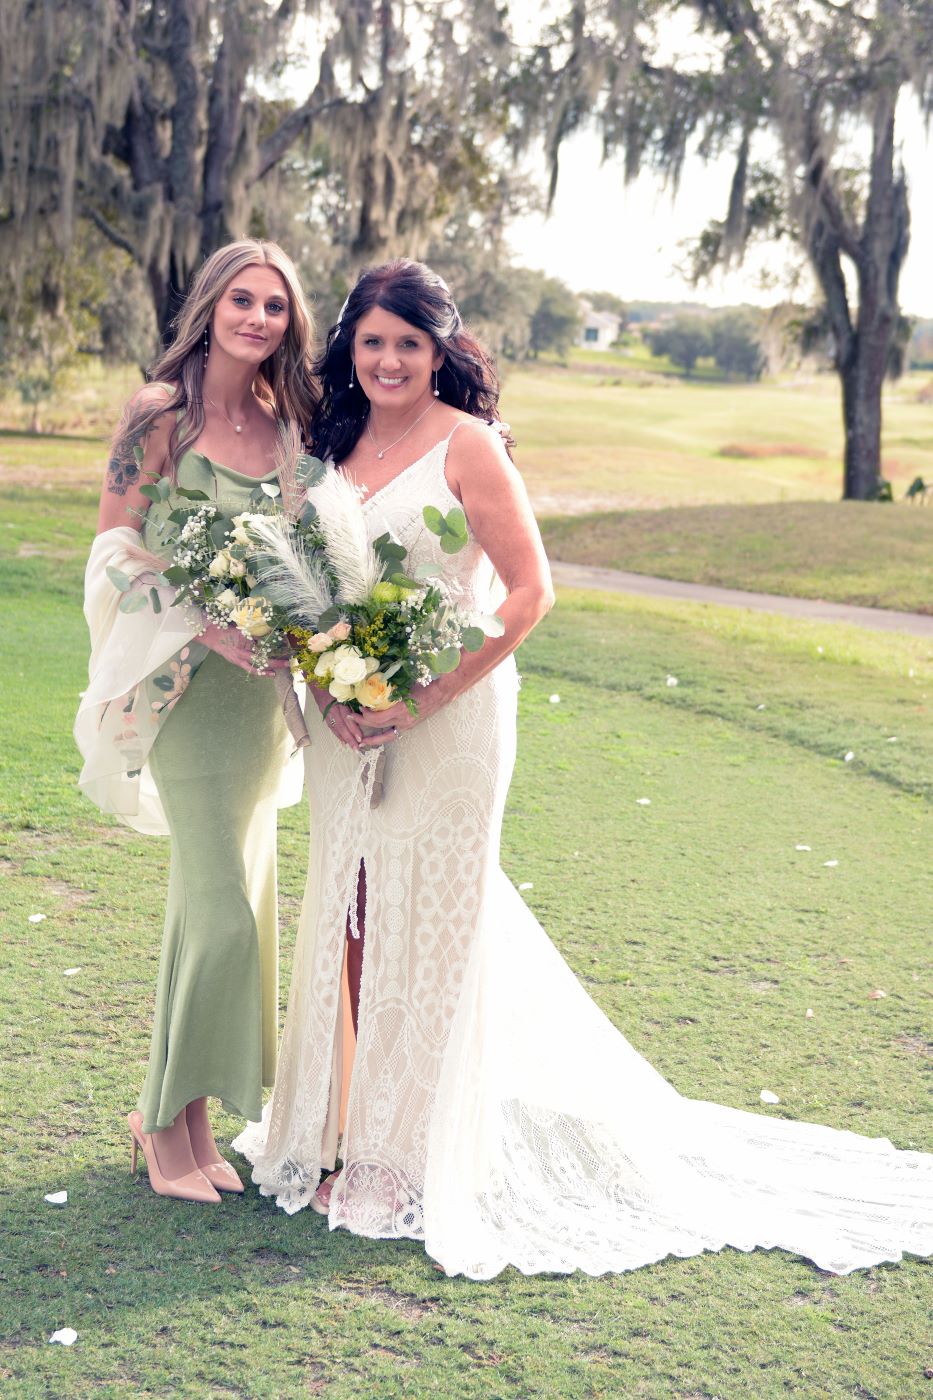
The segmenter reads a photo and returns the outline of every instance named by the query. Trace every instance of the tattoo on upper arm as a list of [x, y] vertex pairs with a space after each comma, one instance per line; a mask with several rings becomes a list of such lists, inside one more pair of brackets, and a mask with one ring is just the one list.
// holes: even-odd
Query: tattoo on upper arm
[[106, 488], [110, 493], [122, 496], [132, 487], [138, 484], [141, 472], [131, 449], [121, 456], [115, 455], [108, 463], [106, 478]]

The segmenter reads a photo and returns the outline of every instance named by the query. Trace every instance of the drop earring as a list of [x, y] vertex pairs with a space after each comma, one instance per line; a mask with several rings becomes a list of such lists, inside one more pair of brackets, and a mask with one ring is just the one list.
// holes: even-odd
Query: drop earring
[[354, 386], [355, 381], [354, 378], [355, 366], [355, 362], [351, 361], [351, 373], [349, 382], [348, 387], [352, 389]]
[[433, 397], [439, 397], [440, 393], [438, 385], [438, 370], [434, 370], [434, 384]]
[[207, 365], [209, 352], [209, 345], [208, 330], [206, 326], [205, 327], [203, 341], [204, 349], [203, 362], [205, 367]]

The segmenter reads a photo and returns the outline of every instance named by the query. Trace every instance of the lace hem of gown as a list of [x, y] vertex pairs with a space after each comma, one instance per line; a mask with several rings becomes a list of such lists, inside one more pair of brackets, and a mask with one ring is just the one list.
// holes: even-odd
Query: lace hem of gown
[[[330, 1223], [371, 1237], [418, 1237], [447, 1273], [487, 1280], [510, 1264], [525, 1273], [583, 1271], [593, 1275], [723, 1248], [785, 1248], [836, 1274], [933, 1249], [933, 1155], [895, 1151], [887, 1141], [684, 1099], [641, 1057], [594, 1004], [499, 868], [499, 835], [514, 755], [517, 678], [510, 661], [391, 746], [383, 805], [371, 812], [362, 801], [358, 760], [322, 728], [306, 761], [312, 828], [309, 875], [275, 1093], [261, 1124], [250, 1125], [234, 1144], [254, 1163], [253, 1180], [289, 1214], [307, 1206], [322, 1170], [336, 1164], [344, 1057], [340, 987], [344, 923], [361, 857], [367, 869], [366, 939], [356, 1048], [343, 1133], [344, 1168], [331, 1193]], [[491, 566], [476, 544], [446, 560], [419, 522], [422, 505], [444, 499], [444, 443], [366, 505], [371, 538], [389, 528], [411, 551], [409, 565], [440, 562], [478, 607], [487, 606]]]

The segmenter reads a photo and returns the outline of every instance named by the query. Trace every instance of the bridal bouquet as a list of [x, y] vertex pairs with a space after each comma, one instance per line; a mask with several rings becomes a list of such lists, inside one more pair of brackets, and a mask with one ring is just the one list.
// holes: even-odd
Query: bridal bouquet
[[[273, 624], [285, 631], [304, 679], [358, 712], [382, 710], [401, 700], [416, 714], [414, 690], [457, 668], [463, 650], [479, 651], [487, 636], [502, 636], [503, 624], [499, 617], [465, 612], [456, 606], [439, 564], [422, 564], [406, 573], [407, 550], [387, 534], [369, 542], [356, 487], [339, 473], [331, 470], [308, 490], [305, 508], [295, 524], [281, 514], [251, 517], [244, 530], [260, 545], [254, 556], [255, 578]], [[438, 537], [443, 553], [454, 553], [467, 543], [466, 517], [456, 506], [446, 515], [428, 505], [422, 513], [426, 529]]]

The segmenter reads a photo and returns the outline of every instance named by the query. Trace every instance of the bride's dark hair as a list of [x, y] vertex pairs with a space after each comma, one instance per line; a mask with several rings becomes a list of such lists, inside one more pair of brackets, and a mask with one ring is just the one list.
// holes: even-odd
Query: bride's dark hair
[[[486, 421], [498, 420], [499, 385], [495, 370], [483, 347], [465, 327], [444, 279], [420, 262], [401, 258], [365, 270], [349, 294], [336, 324], [328, 332], [325, 348], [315, 367], [321, 389], [321, 398], [313, 416], [310, 433], [312, 449], [317, 457], [342, 462], [353, 448], [363, 431], [370, 403], [355, 378], [351, 387], [351, 349], [358, 321], [376, 305], [428, 334], [444, 358], [436, 380], [441, 400]], [[507, 448], [514, 441], [505, 437]]]

